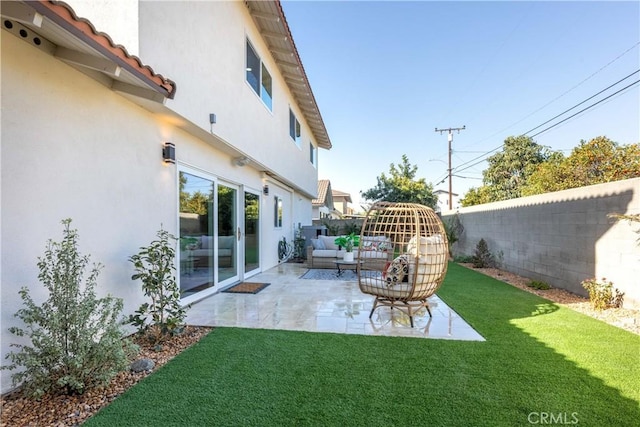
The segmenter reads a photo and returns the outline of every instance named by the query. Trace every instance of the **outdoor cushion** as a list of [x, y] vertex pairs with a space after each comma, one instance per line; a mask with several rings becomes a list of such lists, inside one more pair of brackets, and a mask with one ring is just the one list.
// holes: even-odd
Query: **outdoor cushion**
[[212, 249], [213, 247], [212, 243], [213, 240], [213, 236], [203, 235], [204, 236], [200, 236], [200, 248], [203, 249]]
[[409, 241], [407, 247], [407, 253], [414, 255], [424, 255], [436, 254], [444, 251], [445, 247], [442, 235], [436, 234], [428, 237], [419, 237], [419, 248], [418, 245], [418, 236], [413, 236]]
[[408, 280], [409, 267], [408, 262], [406, 255], [400, 255], [392, 261], [390, 265], [386, 271], [386, 280], [387, 286], [391, 287]]
[[326, 247], [323, 240], [317, 239], [311, 239], [311, 244], [312, 242], [313, 249], [318, 249], [322, 250], [327, 248]]
[[409, 296], [412, 291], [413, 287], [406, 282], [395, 285], [396, 286], [389, 287], [386, 281], [381, 279], [367, 277], [365, 278], [361, 278], [362, 284], [369, 287], [375, 289], [375, 295], [391, 298], [405, 298]]
[[335, 258], [339, 255], [337, 250], [325, 249], [317, 249], [312, 252], [313, 257], [326, 258]]
[[388, 255], [389, 254], [385, 251], [364, 251], [354, 250], [354, 257], [364, 259], [386, 259]]
[[218, 239], [218, 248], [221, 249], [232, 249], [233, 247], [235, 236], [231, 235], [232, 236], [219, 236]]
[[318, 235], [318, 240], [322, 241], [325, 247], [325, 249], [332, 250], [338, 250], [338, 245], [334, 243], [337, 236], [328, 236], [320, 235], [319, 237]]

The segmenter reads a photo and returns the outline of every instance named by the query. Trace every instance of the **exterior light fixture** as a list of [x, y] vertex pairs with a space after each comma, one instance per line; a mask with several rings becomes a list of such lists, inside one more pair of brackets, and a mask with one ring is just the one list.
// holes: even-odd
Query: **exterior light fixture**
[[175, 164], [175, 146], [173, 143], [169, 142], [165, 142], [163, 146], [163, 151], [162, 151], [164, 163], [171, 164]]
[[263, 187], [263, 194], [265, 195], [269, 195], [269, 186], [265, 184]]

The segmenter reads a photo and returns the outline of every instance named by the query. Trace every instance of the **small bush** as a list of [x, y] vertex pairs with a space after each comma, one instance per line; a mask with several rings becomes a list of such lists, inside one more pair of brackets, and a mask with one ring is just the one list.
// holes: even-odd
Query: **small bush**
[[594, 278], [588, 279], [581, 282], [582, 286], [588, 291], [591, 304], [594, 309], [599, 310], [603, 310], [611, 307], [616, 308], [621, 307], [622, 305], [624, 294], [617, 289], [613, 287], [613, 283], [603, 278], [601, 282]]
[[132, 280], [141, 280], [144, 295], [150, 298], [151, 302], [143, 303], [135, 313], [129, 317], [129, 323], [138, 328], [138, 333], [146, 338], [153, 344], [157, 345], [170, 337], [181, 333], [184, 328], [186, 313], [186, 307], [180, 306], [180, 293], [175, 276], [175, 251], [168, 241], [177, 239], [165, 230], [157, 231], [158, 240], [153, 240], [148, 247], [141, 247], [139, 253], [130, 257], [130, 261], [134, 264], [136, 273], [132, 276]]
[[459, 263], [472, 263], [473, 261], [473, 256], [469, 255], [459, 255], [454, 257], [454, 262]]
[[361, 227], [355, 222], [347, 222], [343, 225], [342, 229], [342, 233], [345, 235], [353, 234], [360, 235], [360, 233]]
[[545, 282], [532, 280], [527, 285], [527, 286], [540, 290], [546, 290], [550, 289], [550, 285]]
[[489, 251], [488, 246], [485, 240], [481, 239], [478, 243], [475, 250], [472, 260], [473, 266], [476, 268], [490, 268], [495, 267], [496, 263], [494, 255]]
[[449, 245], [449, 253], [452, 258], [453, 256], [453, 244], [459, 240], [460, 236], [464, 230], [464, 226], [460, 220], [460, 216], [456, 212], [455, 216], [448, 221], [443, 222]]
[[25, 306], [14, 314], [26, 324], [26, 328], [13, 327], [8, 330], [16, 336], [29, 336], [32, 345], [10, 344], [20, 352], [11, 352], [6, 356], [12, 363], [2, 369], [25, 368], [12, 375], [13, 386], [22, 383], [22, 389], [27, 396], [39, 398], [48, 393], [82, 394], [88, 388], [107, 384], [119, 372], [127, 369], [130, 357], [135, 353], [136, 347], [128, 340], [122, 338], [124, 334], [120, 327], [119, 319], [123, 304], [122, 300], [109, 296], [97, 299], [95, 292], [100, 265], [94, 264], [83, 286], [84, 272], [91, 257], [79, 255], [77, 231], [70, 229], [71, 219], [62, 220], [64, 227], [62, 242], [49, 241], [43, 257], [38, 257], [39, 279], [49, 292], [49, 297], [41, 306], [36, 305], [30, 295], [28, 287], [23, 287], [19, 292]]
[[323, 225], [327, 228], [327, 231], [329, 236], [336, 236], [340, 235], [340, 226], [336, 224], [337, 225], [333, 225], [326, 221], [323, 221]]

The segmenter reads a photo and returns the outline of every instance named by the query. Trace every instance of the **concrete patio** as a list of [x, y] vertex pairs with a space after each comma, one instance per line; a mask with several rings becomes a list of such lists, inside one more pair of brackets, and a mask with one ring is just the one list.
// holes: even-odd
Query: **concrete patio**
[[370, 320], [369, 315], [375, 297], [361, 293], [356, 281], [332, 280], [312, 280], [299, 278], [307, 271], [305, 264], [285, 263], [250, 278], [248, 282], [269, 282], [269, 286], [256, 294], [244, 294], [219, 292], [196, 303], [189, 309], [186, 321], [191, 325], [271, 329], [352, 334], [460, 340], [485, 340], [472, 327], [436, 295], [429, 299], [433, 318], [423, 309], [414, 316], [415, 327], [411, 328], [408, 316], [398, 310], [383, 307], [377, 308]]

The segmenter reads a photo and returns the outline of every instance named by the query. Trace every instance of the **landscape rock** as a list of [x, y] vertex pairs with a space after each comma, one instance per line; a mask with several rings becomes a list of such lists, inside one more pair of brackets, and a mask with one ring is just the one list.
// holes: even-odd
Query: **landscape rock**
[[147, 371], [152, 371], [155, 366], [155, 362], [152, 360], [148, 358], [145, 358], [137, 360], [131, 364], [130, 369], [131, 371], [135, 373]]

